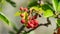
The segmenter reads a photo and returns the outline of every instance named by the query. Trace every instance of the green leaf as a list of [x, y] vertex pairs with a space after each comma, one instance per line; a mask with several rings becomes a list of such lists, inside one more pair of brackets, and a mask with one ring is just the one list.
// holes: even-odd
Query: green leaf
[[44, 10], [51, 9], [50, 5], [46, 4], [44, 4], [44, 6], [43, 4], [41, 8]]
[[48, 9], [49, 10], [44, 11], [43, 16], [45, 17], [49, 17], [53, 16], [53, 12], [52, 11]]
[[9, 34], [16, 34], [12, 31], [9, 31]]
[[14, 7], [16, 7], [16, 3], [12, 1], [9, 3]]
[[21, 16], [19, 15], [23, 12], [19, 11], [17, 12], [16, 12], [14, 16]]
[[57, 23], [59, 27], [60, 25], [60, 19], [57, 19]]
[[9, 3], [14, 7], [16, 7], [16, 3], [10, 0], [5, 0]]
[[12, 24], [13, 30], [17, 32], [18, 30], [15, 24]]
[[59, 1], [58, 8], [57, 10], [60, 12], [60, 3]]
[[10, 21], [9, 20], [4, 14], [0, 12], [0, 20], [5, 21], [3, 22], [9, 25]]
[[0, 0], [1, 3], [2, 0]]
[[54, 10], [52, 4], [47, 1], [46, 2], [46, 3], [53, 12]]
[[52, 0], [53, 7], [55, 11], [57, 11], [58, 5], [58, 0]]
[[33, 0], [29, 2], [31, 3], [28, 4], [28, 8], [35, 6], [37, 6], [38, 5], [37, 0]]

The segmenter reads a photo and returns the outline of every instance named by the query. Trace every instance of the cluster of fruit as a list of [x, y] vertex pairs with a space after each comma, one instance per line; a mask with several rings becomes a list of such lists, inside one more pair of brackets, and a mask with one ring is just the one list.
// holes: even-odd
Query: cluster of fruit
[[[38, 21], [36, 20], [37, 16], [38, 15], [30, 16], [28, 14], [27, 19], [27, 20], [22, 18], [21, 23], [23, 24], [27, 24], [26, 27], [29, 28], [36, 28], [38, 25]], [[26, 12], [28, 12], [28, 8], [26, 8], [20, 7], [20, 10]], [[21, 18], [22, 17], [26, 16], [24, 14], [20, 14]]]

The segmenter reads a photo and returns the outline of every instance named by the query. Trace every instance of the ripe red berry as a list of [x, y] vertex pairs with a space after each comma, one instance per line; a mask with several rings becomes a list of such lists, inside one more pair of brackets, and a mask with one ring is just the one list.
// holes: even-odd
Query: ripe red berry
[[[31, 28], [31, 27], [28, 23], [27, 26], [28, 29]], [[30, 23], [30, 21], [27, 22]]]
[[34, 27], [34, 25], [30, 23], [27, 24], [32, 28]]
[[24, 8], [24, 11], [28, 12], [28, 8]]
[[21, 22], [23, 24], [26, 22], [25, 19], [22, 19]]
[[38, 25], [38, 21], [36, 20], [34, 20], [34, 27], [35, 29]]
[[33, 16], [32, 19], [36, 19], [37, 17], [38, 16]]
[[20, 7], [20, 10], [23, 11], [25, 9], [22, 7]]
[[34, 24], [34, 20], [29, 21], [32, 23], [30, 24]]
[[20, 14], [21, 17], [24, 17], [24, 14]]
[[34, 25], [29, 21], [27, 25], [27, 28], [34, 28]]

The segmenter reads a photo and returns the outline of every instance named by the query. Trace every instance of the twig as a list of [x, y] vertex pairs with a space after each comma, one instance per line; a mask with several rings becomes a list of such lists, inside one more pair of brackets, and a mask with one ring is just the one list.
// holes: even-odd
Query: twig
[[[42, 24], [40, 24], [35, 28], [28, 31], [24, 31], [27, 33], [28, 33], [36, 29], [40, 26], [47, 26], [52, 23], [50, 22], [49, 18], [47, 18], [48, 23]], [[18, 34], [20, 34], [22, 30], [23, 30], [25, 26], [23, 25], [19, 30], [17, 33]]]
[[28, 31], [25, 33], [28, 33], [36, 29], [40, 26], [44, 25], [43, 24], [39, 24], [38, 27], [35, 28]]
[[25, 27], [23, 24], [22, 26], [17, 33], [18, 34], [22, 33], [21, 32]]
[[50, 22], [49, 18], [47, 18], [48, 23], [44, 24], [40, 24], [35, 28], [25, 32], [28, 33], [36, 29], [40, 26], [47, 26], [52, 23]]

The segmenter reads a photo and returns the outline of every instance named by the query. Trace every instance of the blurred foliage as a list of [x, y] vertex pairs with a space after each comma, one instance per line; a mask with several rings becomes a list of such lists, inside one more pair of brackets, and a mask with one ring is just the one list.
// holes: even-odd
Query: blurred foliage
[[58, 4], [58, 9], [57, 9], [59, 13], [60, 11], [60, 1]]
[[48, 9], [46, 11], [45, 10], [43, 14], [44, 16], [45, 17], [49, 17], [53, 16], [53, 11], [52, 11]]
[[9, 31], [9, 34], [16, 34], [12, 31]]
[[32, 7], [33, 6], [37, 6], [38, 5], [37, 1], [39, 0], [33, 0], [28, 4], [28, 8]]
[[3, 5], [4, 7], [6, 3], [5, 0], [0, 0], [0, 13], [3, 9]]
[[10, 0], [5, 0], [9, 3], [14, 7], [16, 7], [16, 3]]
[[[51, 6], [50, 8], [51, 5], [49, 4], [44, 4], [43, 6], [42, 4], [42, 9], [45, 10], [49, 9], [52, 10]], [[49, 5], [50, 5], [50, 6], [49, 6]]]
[[0, 13], [0, 20], [1, 20], [8, 24], [8, 26], [10, 22], [8, 18], [1, 12]]
[[[17, 32], [18, 30], [15, 24], [11, 22], [10, 21], [1, 11], [0, 14], [0, 20], [4, 21], [2, 22], [9, 25], [13, 27], [13, 30]], [[11, 33], [9, 34], [13, 34], [13, 31], [8, 31]]]
[[57, 23], [60, 28], [60, 19], [57, 19]]
[[58, 5], [58, 0], [52, 0], [52, 4], [55, 11], [57, 11]]
[[18, 30], [18, 29], [15, 24], [12, 24], [13, 30], [17, 32]]
[[2, 0], [0, 0], [1, 3]]
[[15, 16], [20, 16], [21, 12], [22, 11], [17, 11], [15, 14]]

